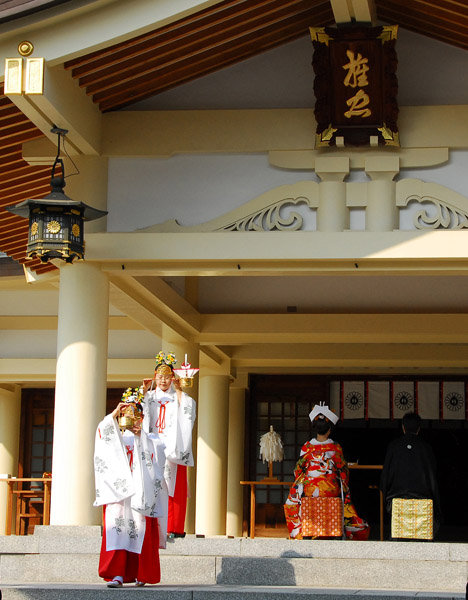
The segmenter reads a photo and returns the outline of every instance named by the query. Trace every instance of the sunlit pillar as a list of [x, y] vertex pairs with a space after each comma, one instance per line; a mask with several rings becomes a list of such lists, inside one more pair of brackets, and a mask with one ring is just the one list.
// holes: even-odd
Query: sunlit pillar
[[[13, 385], [11, 386], [0, 387], [0, 477], [9, 475], [18, 476], [18, 462], [20, 430], [21, 400], [21, 387]], [[6, 483], [0, 483], [0, 535], [5, 534], [6, 522], [6, 514], [8, 495], [8, 487]]]
[[245, 391], [248, 386], [246, 373], [242, 376], [233, 382], [229, 390], [229, 422], [228, 445], [227, 500], [226, 531], [227, 536], [242, 537], [243, 513], [243, 490], [240, 481], [244, 479], [245, 420]]
[[399, 228], [399, 211], [396, 205], [396, 184], [393, 180], [395, 176], [399, 173], [399, 159], [397, 155], [390, 157], [367, 157], [365, 165], [366, 173], [371, 177], [372, 181], [368, 183], [366, 217], [366, 231], [392, 231]]
[[227, 465], [228, 449], [229, 386], [229, 374], [213, 374], [201, 364], [200, 371], [198, 425], [197, 485], [196, 496], [196, 523], [195, 531], [197, 535], [224, 535], [226, 530]]
[[322, 157], [315, 160], [315, 169], [317, 174], [321, 180], [319, 187], [319, 203], [317, 211], [317, 230], [327, 232], [339, 232], [348, 229], [350, 221], [349, 210], [346, 204], [346, 185], [344, 182], [345, 177], [349, 174], [349, 159], [345, 157], [341, 158], [335, 157]]
[[51, 525], [92, 525], [101, 523], [101, 511], [92, 507], [95, 495], [93, 460], [95, 432], [98, 423], [105, 414], [106, 400], [109, 283], [107, 277], [98, 266], [84, 262], [78, 262], [72, 265], [60, 266], [60, 282], [57, 351], [57, 361], [52, 474]]

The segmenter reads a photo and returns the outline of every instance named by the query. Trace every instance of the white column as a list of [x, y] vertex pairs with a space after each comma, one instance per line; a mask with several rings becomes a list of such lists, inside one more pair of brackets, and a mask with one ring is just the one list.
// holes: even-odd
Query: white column
[[346, 185], [344, 182], [345, 177], [349, 174], [349, 158], [328, 157], [316, 158], [315, 165], [315, 169], [317, 174], [322, 180], [319, 186], [319, 205], [317, 211], [317, 230], [326, 232], [343, 231], [349, 228], [349, 211], [346, 204]]
[[226, 500], [229, 404], [229, 375], [205, 375], [201, 372], [199, 392], [198, 429], [197, 484], [196, 503], [196, 534], [205, 536], [222, 535], [226, 534]]
[[399, 156], [393, 156], [391, 157], [367, 157], [365, 165], [366, 173], [371, 177], [372, 181], [368, 183], [366, 215], [366, 231], [392, 231], [399, 228], [399, 211], [396, 205], [396, 184], [393, 180], [395, 176], [399, 173]]
[[[187, 355], [187, 359], [194, 368], [199, 368], [199, 345], [191, 343], [184, 339], [167, 326], [163, 324], [162, 329], [162, 350], [167, 353], [174, 352], [177, 359], [176, 369], [181, 367], [185, 360], [185, 355]], [[195, 422], [192, 434], [192, 447], [194, 456], [195, 466], [187, 468], [187, 472], [189, 493], [185, 525], [185, 531], [190, 534], [195, 533], [195, 510], [196, 488], [197, 441], [198, 417]], [[197, 402], [197, 413], [198, 411], [198, 400], [199, 376], [195, 375], [192, 388], [184, 388], [184, 391]]]
[[243, 521], [243, 487], [239, 482], [244, 479], [244, 459], [245, 437], [245, 389], [247, 386], [247, 373], [243, 381], [236, 380], [231, 386], [229, 392], [229, 423], [228, 446], [227, 501], [226, 530], [226, 535], [238, 537], [242, 537]]
[[[7, 387], [0, 387], [0, 472], [0, 476], [7, 475], [18, 476], [18, 462], [20, 430], [21, 402], [21, 387], [12, 385]], [[6, 483], [0, 483], [0, 535], [5, 534], [6, 524], [6, 511], [8, 495], [8, 487]]]
[[51, 505], [51, 525], [91, 525], [100, 523], [101, 511], [92, 507], [95, 496], [93, 457], [96, 426], [105, 414], [106, 400], [108, 319], [109, 286], [107, 276], [96, 266], [82, 261], [71, 265], [63, 265], [60, 269], [60, 280], [55, 407], [52, 474], [53, 478]]

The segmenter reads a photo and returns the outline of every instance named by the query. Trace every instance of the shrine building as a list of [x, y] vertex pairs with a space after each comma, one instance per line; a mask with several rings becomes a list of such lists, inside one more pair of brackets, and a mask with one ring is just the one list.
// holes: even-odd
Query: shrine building
[[[259, 457], [259, 439], [272, 425], [284, 443], [285, 459], [272, 465], [274, 477], [290, 483], [301, 446], [310, 436], [309, 412], [317, 402], [326, 402], [341, 418], [334, 434], [349, 462], [370, 467], [351, 472], [350, 485], [358, 512], [371, 523], [371, 540], [385, 539], [388, 526], [379, 509], [378, 477], [388, 443], [399, 434], [400, 418], [410, 410], [422, 415], [422, 436], [433, 444], [438, 459], [444, 519], [440, 540], [466, 541], [468, 522], [461, 505], [467, 494], [468, 281], [468, 9], [434, 0], [402, 6], [398, 0], [152, 0], [39, 1], [0, 3], [0, 387], [0, 478], [52, 479], [50, 525], [100, 525], [102, 511], [94, 507], [93, 450], [97, 423], [115, 407], [125, 389], [153, 375], [156, 353], [171, 351], [200, 370], [188, 392], [198, 401], [194, 435], [195, 467], [189, 470], [190, 495], [186, 531], [198, 535], [287, 537], [282, 506], [289, 486], [257, 486], [253, 524], [248, 483], [268, 476], [268, 466]], [[63, 195], [92, 211], [90, 221], [71, 222], [65, 253], [39, 259], [44, 247], [64, 242], [61, 218], [43, 223], [31, 207], [22, 216], [9, 210], [28, 200], [45, 199], [51, 192], [51, 178], [65, 174]], [[0, 481], [0, 532], [27, 533], [44, 520], [43, 504], [36, 516], [7, 522], [8, 486]]]

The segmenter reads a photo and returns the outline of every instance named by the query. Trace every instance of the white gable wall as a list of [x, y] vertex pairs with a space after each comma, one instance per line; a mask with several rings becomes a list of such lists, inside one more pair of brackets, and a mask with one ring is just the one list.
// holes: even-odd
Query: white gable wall
[[[174, 219], [184, 226], [197, 225], [218, 217], [244, 204], [253, 198], [275, 187], [308, 179], [319, 181], [314, 171], [290, 171], [270, 166], [265, 154], [177, 155], [167, 159], [147, 158], [113, 158], [109, 159], [108, 218], [108, 231], [130, 231]], [[129, 107], [128, 111], [306, 108], [314, 107], [312, 56], [313, 48], [309, 35], [297, 40]], [[468, 52], [401, 29], [397, 40], [399, 91], [399, 106], [468, 104]], [[465, 150], [451, 151], [449, 162], [442, 166], [420, 169], [403, 169], [395, 180], [410, 177], [441, 184], [463, 195], [467, 194], [468, 184], [465, 166], [468, 162], [468, 154]], [[400, 229], [413, 229], [412, 217], [416, 209], [414, 205], [400, 210]], [[351, 214], [351, 229], [364, 229], [364, 210], [352, 209]], [[346, 182], [370, 181], [364, 171], [352, 171]], [[308, 218], [307, 229], [314, 229], [315, 215]], [[310, 148], [313, 148], [314, 132], [310, 132]]]

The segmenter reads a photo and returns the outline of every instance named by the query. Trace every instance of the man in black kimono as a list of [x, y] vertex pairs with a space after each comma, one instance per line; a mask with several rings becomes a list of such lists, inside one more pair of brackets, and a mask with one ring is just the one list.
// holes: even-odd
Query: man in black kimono
[[387, 506], [387, 511], [391, 513], [392, 498], [399, 498], [432, 499], [434, 512], [434, 533], [437, 529], [441, 518], [439, 493], [437, 481], [435, 456], [429, 444], [418, 436], [422, 421], [420, 416], [414, 413], [407, 413], [402, 420], [403, 436], [391, 442], [388, 447], [382, 473], [380, 486]]

